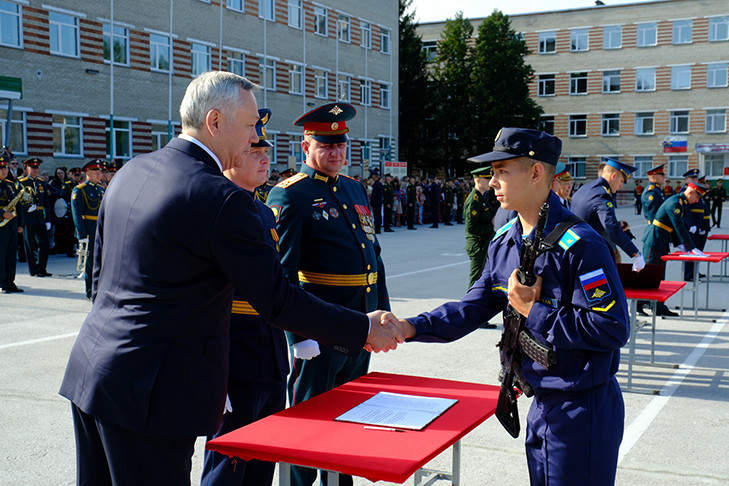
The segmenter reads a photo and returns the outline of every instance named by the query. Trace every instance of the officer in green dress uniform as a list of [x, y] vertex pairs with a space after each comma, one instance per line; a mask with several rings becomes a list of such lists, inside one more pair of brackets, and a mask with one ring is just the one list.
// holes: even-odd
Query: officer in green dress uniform
[[653, 221], [658, 210], [665, 199], [664, 193], [661, 186], [665, 183], [666, 176], [664, 170], [665, 164], [661, 164], [647, 171], [649, 183], [641, 195], [641, 203], [643, 210], [643, 216], [647, 219], [649, 224]]
[[493, 219], [496, 208], [489, 201], [488, 197], [490, 190], [489, 183], [492, 176], [492, 170], [490, 165], [485, 167], [480, 167], [470, 173], [474, 176], [474, 188], [466, 199], [464, 207], [466, 244], [465, 248], [471, 262], [469, 277], [469, 288], [477, 281], [483, 270], [489, 244], [495, 233]]
[[4, 223], [0, 228], [0, 291], [4, 293], [23, 292], [23, 290], [17, 287], [14, 282], [17, 262], [16, 257], [18, 242], [19, 214], [22, 218], [22, 209], [17, 207], [13, 212], [4, 210], [17, 195], [18, 189], [13, 181], [9, 176], [9, 158], [5, 156], [0, 156], [0, 221]]
[[49, 252], [49, 232], [51, 224], [47, 183], [39, 175], [39, 170], [42, 160], [38, 158], [24, 160], [24, 164], [29, 174], [18, 179], [19, 184], [32, 190], [33, 202], [29, 207], [25, 209], [24, 220], [25, 249], [30, 275], [40, 277], [52, 276], [46, 269]]
[[[319, 107], [301, 116], [294, 124], [304, 128], [303, 151], [307, 157], [297, 175], [280, 183], [269, 192], [268, 201], [276, 219], [282, 265], [289, 279], [323, 300], [361, 311], [390, 308], [379, 244], [376, 237], [367, 193], [360, 182], [338, 173], [346, 161], [348, 122], [356, 113], [354, 107], [346, 103], [331, 103]], [[370, 355], [364, 350], [355, 358], [350, 358], [303, 337], [287, 333], [292, 352], [292, 369], [288, 385], [290, 404], [297, 404], [367, 373]], [[316, 479], [316, 470], [294, 466], [292, 470], [292, 485], [311, 485]], [[339, 484], [352, 484], [350, 476], [342, 476]]]
[[91, 299], [92, 283], [92, 276], [94, 248], [98, 212], [104, 193], [104, 189], [100, 184], [102, 175], [101, 170], [104, 165], [104, 161], [100, 159], [93, 159], [82, 167], [86, 175], [86, 181], [78, 185], [73, 189], [71, 207], [78, 241], [88, 239], [87, 254], [84, 271], [85, 275], [85, 289], [87, 298]]
[[384, 175], [383, 194], [383, 224], [385, 232], [394, 232], [391, 227], [392, 226], [394, 202], [394, 189], [392, 183], [392, 177], [390, 173]]
[[416, 180], [414, 177], [410, 177], [410, 182], [407, 186], [406, 191], [407, 208], [406, 212], [407, 224], [407, 230], [417, 230], [414, 226], [416, 205], [417, 205], [417, 189]]

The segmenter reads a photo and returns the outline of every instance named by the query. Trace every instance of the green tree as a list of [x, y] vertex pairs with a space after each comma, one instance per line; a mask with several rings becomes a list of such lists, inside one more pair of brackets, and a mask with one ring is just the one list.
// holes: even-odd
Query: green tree
[[492, 150], [494, 139], [500, 128], [506, 126], [513, 126], [525, 128], [538, 128], [542, 109], [529, 95], [529, 83], [532, 79], [534, 72], [531, 66], [525, 63], [525, 57], [529, 52], [523, 39], [511, 27], [509, 17], [496, 9], [490, 16], [483, 20], [478, 29], [478, 37], [471, 53], [471, 60], [473, 65], [470, 90], [473, 115], [472, 120], [472, 134], [470, 152], [475, 155]]

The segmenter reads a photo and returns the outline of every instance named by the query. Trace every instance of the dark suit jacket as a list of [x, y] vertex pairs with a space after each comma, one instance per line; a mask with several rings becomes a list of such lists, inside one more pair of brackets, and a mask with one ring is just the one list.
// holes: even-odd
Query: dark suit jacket
[[323, 302], [288, 282], [283, 273], [275, 250], [265, 241], [261, 221], [251, 196], [226, 179], [211, 156], [194, 144], [176, 137], [164, 149], [134, 158], [119, 171], [105, 195], [99, 212], [94, 267], [94, 303], [73, 347], [60, 392], [87, 413], [140, 433], [181, 437], [211, 435], [218, 430], [224, 405], [228, 375], [229, 325], [234, 286], [268, 323], [307, 336], [346, 354], [357, 356], [366, 340], [369, 322], [363, 314]]

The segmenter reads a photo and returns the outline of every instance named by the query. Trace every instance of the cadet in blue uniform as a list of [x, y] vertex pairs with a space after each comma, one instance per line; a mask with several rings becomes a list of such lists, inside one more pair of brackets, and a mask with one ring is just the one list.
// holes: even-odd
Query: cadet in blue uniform
[[666, 177], [664, 170], [664, 163], [653, 168], [647, 172], [649, 184], [643, 192], [641, 199], [641, 203], [643, 210], [643, 214], [650, 225], [659, 209], [665, 199], [663, 191], [661, 187], [665, 182]]
[[[294, 124], [305, 128], [302, 146], [306, 159], [299, 174], [279, 184], [269, 192], [268, 202], [276, 218], [281, 250], [281, 262], [289, 279], [323, 300], [361, 311], [390, 308], [379, 244], [376, 238], [367, 193], [360, 182], [338, 173], [346, 160], [348, 128], [345, 123], [356, 115], [354, 107], [345, 103], [330, 103], [317, 108], [301, 116]], [[287, 334], [293, 355], [292, 371], [289, 380], [289, 402], [296, 404], [365, 374], [368, 370], [369, 353], [363, 352], [352, 359], [326, 348], [319, 348], [318, 343], [293, 334]], [[292, 485], [310, 485], [315, 481], [316, 470], [296, 466], [292, 471]], [[343, 476], [340, 484], [351, 484], [351, 478]]]
[[[623, 229], [615, 213], [615, 202], [614, 195], [623, 185], [636, 168], [612, 159], [607, 159], [601, 174], [595, 181], [583, 185], [573, 196], [571, 207], [571, 211], [589, 224], [612, 245], [617, 245], [628, 255], [633, 258], [633, 270], [639, 271], [646, 265], [637, 247], [632, 243], [631, 239]], [[619, 254], [616, 249], [615, 254], [618, 260]]]
[[479, 156], [479, 161], [492, 163], [494, 176], [490, 183], [504, 209], [518, 211], [518, 216], [497, 232], [491, 243], [483, 275], [460, 301], [447, 303], [433, 310], [401, 322], [407, 336], [418, 341], [449, 342], [463, 337], [506, 308], [508, 302], [526, 318], [526, 326], [538, 340], [551, 345], [557, 353], [557, 364], [549, 371], [525, 356], [521, 371], [536, 393], [527, 420], [526, 449], [531, 485], [614, 485], [618, 454], [624, 426], [624, 406], [620, 388], [615, 377], [620, 361], [620, 349], [629, 337], [627, 305], [610, 247], [587, 223], [577, 222], [566, 231], [554, 248], [540, 255], [534, 267], [538, 280], [532, 288], [521, 285], [516, 277], [523, 237], [532, 238], [539, 210], [544, 201], [549, 204], [549, 214], [544, 233], [548, 235], [558, 223], [572, 216], [550, 188], [561, 146], [560, 139], [536, 130], [501, 128], [492, 152]]
[[0, 291], [3, 293], [24, 292], [14, 284], [16, 273], [19, 219], [17, 215], [22, 215], [22, 209], [17, 207], [13, 212], [4, 210], [16, 196], [18, 191], [12, 179], [8, 177], [10, 169], [8, 165], [9, 158], [0, 154], [0, 221], [4, 223], [0, 228]]
[[32, 158], [24, 161], [24, 165], [28, 171], [28, 175], [18, 179], [19, 184], [32, 190], [33, 202], [29, 207], [24, 209], [24, 223], [25, 249], [30, 275], [40, 277], [53, 276], [46, 270], [49, 252], [49, 232], [51, 224], [47, 183], [38, 175], [42, 160], [38, 158]]
[[85, 292], [87, 299], [91, 299], [92, 289], [92, 277], [94, 249], [98, 213], [105, 190], [100, 184], [101, 180], [101, 169], [104, 165], [104, 161], [100, 159], [93, 159], [83, 166], [83, 170], [86, 176], [86, 181], [76, 186], [72, 191], [71, 202], [72, 213], [78, 240], [88, 240], [86, 261], [84, 270], [85, 286]]
[[[249, 303], [240, 292], [235, 291], [230, 324], [230, 368], [227, 391], [230, 405], [226, 409], [220, 429], [211, 439], [239, 428], [284, 409], [286, 401], [286, 377], [289, 371], [286, 337], [283, 331], [268, 324]], [[256, 486], [271, 485], [273, 478], [275, 463], [255, 460], [247, 461], [206, 450], [201, 484], [207, 486], [235, 486], [245, 485]], [[251, 194], [267, 178], [269, 164], [268, 149], [273, 146], [266, 138], [265, 125], [270, 120], [271, 110], [259, 109], [260, 118], [256, 125], [259, 141], [252, 144], [252, 151], [247, 153], [242, 165], [225, 171], [226, 177]], [[262, 201], [255, 200], [264, 230], [266, 242], [278, 252], [278, 241], [273, 213]]]

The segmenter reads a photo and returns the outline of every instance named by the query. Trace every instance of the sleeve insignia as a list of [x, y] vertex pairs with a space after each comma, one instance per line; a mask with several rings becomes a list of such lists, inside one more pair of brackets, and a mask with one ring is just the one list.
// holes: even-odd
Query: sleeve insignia
[[275, 221], [276, 221], [277, 224], [279, 221], [280, 214], [282, 207], [278, 205], [273, 205], [275, 206], [271, 206], [270, 208], [273, 213]]
[[472, 210], [471, 213], [472, 216], [474, 216], [478, 214], [477, 210]]
[[613, 205], [611, 201], [607, 201], [606, 205], [608, 206], [606, 207], [613, 208]]
[[584, 274], [578, 277], [580, 281], [583, 291], [588, 302], [595, 302], [603, 299], [607, 297], [612, 293], [603, 268], [598, 269]]
[[676, 214], [680, 214], [681, 210], [680, 212], [680, 208], [676, 208], [675, 210], [674, 208], [674, 213]]
[[653, 195], [649, 195], [648, 200], [651, 201], [655, 198], [654, 197]]

